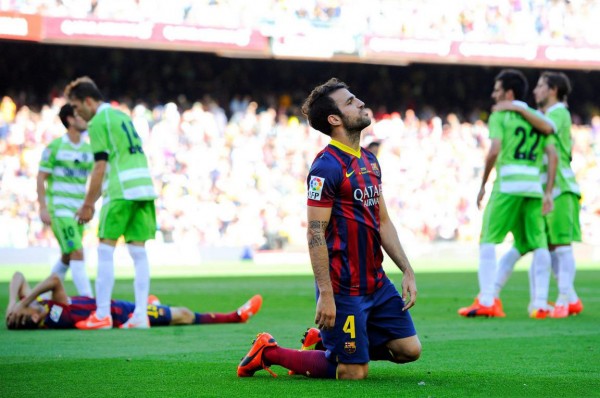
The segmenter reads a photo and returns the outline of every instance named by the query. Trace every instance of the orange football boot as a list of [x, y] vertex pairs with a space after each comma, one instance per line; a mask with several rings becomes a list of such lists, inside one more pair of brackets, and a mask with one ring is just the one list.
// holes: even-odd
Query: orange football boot
[[505, 317], [501, 300], [496, 297], [492, 306], [487, 306], [481, 305], [477, 296], [472, 305], [467, 307], [460, 308], [458, 311], [458, 314], [465, 317], [475, 317], [479, 316], [490, 317]]
[[574, 303], [569, 303], [568, 308], [569, 315], [576, 315], [582, 312], [584, 307], [581, 301], [581, 299], [579, 299]]
[[263, 300], [261, 295], [257, 294], [248, 300], [248, 301], [238, 308], [237, 312], [240, 317], [241, 322], [246, 322], [259, 311], [262, 305]]
[[[325, 349], [322, 342], [321, 334], [319, 328], [308, 328], [303, 335], [303, 337], [301, 340], [301, 346], [300, 350], [319, 350], [324, 351]], [[288, 374], [291, 375], [297, 374], [293, 371], [289, 369]]]
[[82, 320], [75, 323], [75, 326], [77, 329], [88, 330], [111, 329], [113, 326], [113, 321], [111, 316], [109, 315], [101, 319], [97, 318], [95, 311], [93, 311], [87, 319]]
[[238, 377], [252, 377], [256, 371], [263, 369], [268, 371], [273, 377], [278, 377], [263, 360], [264, 349], [268, 347], [274, 347], [278, 346], [277, 342], [268, 332], [258, 333], [256, 338], [253, 342], [252, 346], [248, 353], [242, 359], [237, 369], [237, 373]]

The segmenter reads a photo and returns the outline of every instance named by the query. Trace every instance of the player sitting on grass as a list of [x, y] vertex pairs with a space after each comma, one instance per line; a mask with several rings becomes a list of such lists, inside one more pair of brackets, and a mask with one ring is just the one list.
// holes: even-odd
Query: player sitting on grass
[[[96, 309], [96, 303], [94, 298], [80, 296], [68, 297], [61, 281], [54, 273], [31, 289], [22, 272], [16, 272], [13, 276], [9, 286], [9, 302], [6, 314], [6, 322], [8, 329], [73, 329], [77, 321], [87, 318], [91, 312]], [[245, 322], [259, 311], [262, 304], [262, 299], [261, 295], [255, 295], [244, 304], [236, 311], [229, 313], [196, 313], [185, 307], [173, 307], [162, 305], [155, 300], [153, 304], [148, 304], [147, 313], [151, 326], [187, 325], [198, 324], [233, 323], [241, 323]], [[121, 327], [132, 315], [135, 307], [134, 303], [117, 300], [111, 300], [111, 313], [114, 327]], [[51, 298], [47, 300], [38, 300], [38, 296], [46, 292], [51, 292]]]

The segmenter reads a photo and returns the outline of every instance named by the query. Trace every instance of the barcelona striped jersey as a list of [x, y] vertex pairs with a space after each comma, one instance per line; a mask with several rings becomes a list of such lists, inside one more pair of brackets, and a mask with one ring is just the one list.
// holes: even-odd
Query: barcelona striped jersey
[[[82, 296], [69, 297], [69, 304], [60, 303], [52, 300], [41, 300], [41, 305], [45, 306], [47, 313], [44, 320], [39, 326], [40, 328], [53, 329], [70, 329], [75, 328], [75, 323], [79, 321], [87, 319], [96, 308], [96, 300], [93, 298]], [[125, 323], [133, 313], [135, 308], [135, 303], [118, 300], [111, 300], [111, 316], [113, 319], [113, 327], [118, 327]], [[170, 307], [162, 305], [148, 305], [147, 312], [151, 326], [165, 326], [170, 324], [171, 320], [171, 312]]]
[[383, 255], [381, 247], [379, 210], [379, 202], [382, 191], [380, 166], [374, 154], [362, 148], [358, 151], [332, 139], [329, 145], [318, 154], [314, 160], [307, 178], [308, 192], [307, 206], [332, 208], [332, 212], [326, 231], [326, 240], [329, 256], [329, 270], [334, 294], [358, 296], [370, 294], [382, 286], [387, 277], [382, 267]]

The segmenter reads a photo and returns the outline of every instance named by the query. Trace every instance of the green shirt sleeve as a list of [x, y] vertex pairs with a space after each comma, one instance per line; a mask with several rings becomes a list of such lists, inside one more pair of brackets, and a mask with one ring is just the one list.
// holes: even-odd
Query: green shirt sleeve
[[91, 146], [93, 154], [103, 152], [110, 153], [109, 147], [107, 130], [105, 124], [99, 116], [101, 115], [96, 115], [92, 121], [92, 123], [88, 124], [88, 132]]
[[488, 123], [489, 135], [490, 139], [497, 139], [502, 141], [503, 135], [503, 131], [501, 119], [501, 114], [504, 112], [493, 112], [490, 116]]
[[44, 172], [51, 173], [54, 167], [56, 156], [57, 149], [59, 145], [55, 139], [44, 149], [41, 159], [39, 169]]

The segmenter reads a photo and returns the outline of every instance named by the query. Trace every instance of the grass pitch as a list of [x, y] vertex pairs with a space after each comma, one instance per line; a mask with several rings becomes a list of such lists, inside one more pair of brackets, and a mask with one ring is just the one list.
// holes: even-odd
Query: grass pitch
[[[419, 292], [417, 306], [411, 311], [423, 345], [423, 356], [415, 363], [402, 365], [380, 362], [371, 362], [369, 378], [363, 381], [314, 380], [299, 376], [290, 377], [284, 368], [272, 366], [279, 377], [275, 380], [266, 372], [260, 371], [252, 378], [236, 378], [236, 367], [257, 332], [268, 331], [285, 347], [299, 348], [299, 339], [305, 328], [311, 326], [314, 315], [314, 292], [312, 279], [309, 275], [278, 276], [194, 277], [152, 280], [152, 291], [166, 304], [185, 306], [200, 312], [232, 311], [256, 292], [264, 296], [262, 311], [247, 324], [166, 327], [144, 330], [76, 331], [8, 331], [3, 324], [0, 328], [0, 397], [312, 397], [581, 397], [600, 396], [600, 299], [597, 293], [600, 285], [600, 270], [592, 269], [577, 272], [577, 288], [586, 308], [580, 316], [557, 320], [532, 320], [527, 318], [528, 285], [526, 272], [517, 271], [505, 289], [503, 298], [507, 319], [462, 319], [455, 313], [458, 307], [470, 304], [476, 291], [477, 277], [475, 272], [450, 273], [438, 272], [416, 273]], [[131, 280], [117, 280], [113, 297], [132, 300]], [[7, 282], [0, 284], [0, 301], [4, 310], [7, 300]], [[73, 294], [73, 285], [67, 282], [68, 291]], [[399, 274], [390, 274], [399, 283]], [[553, 287], [551, 299], [557, 295]]]

